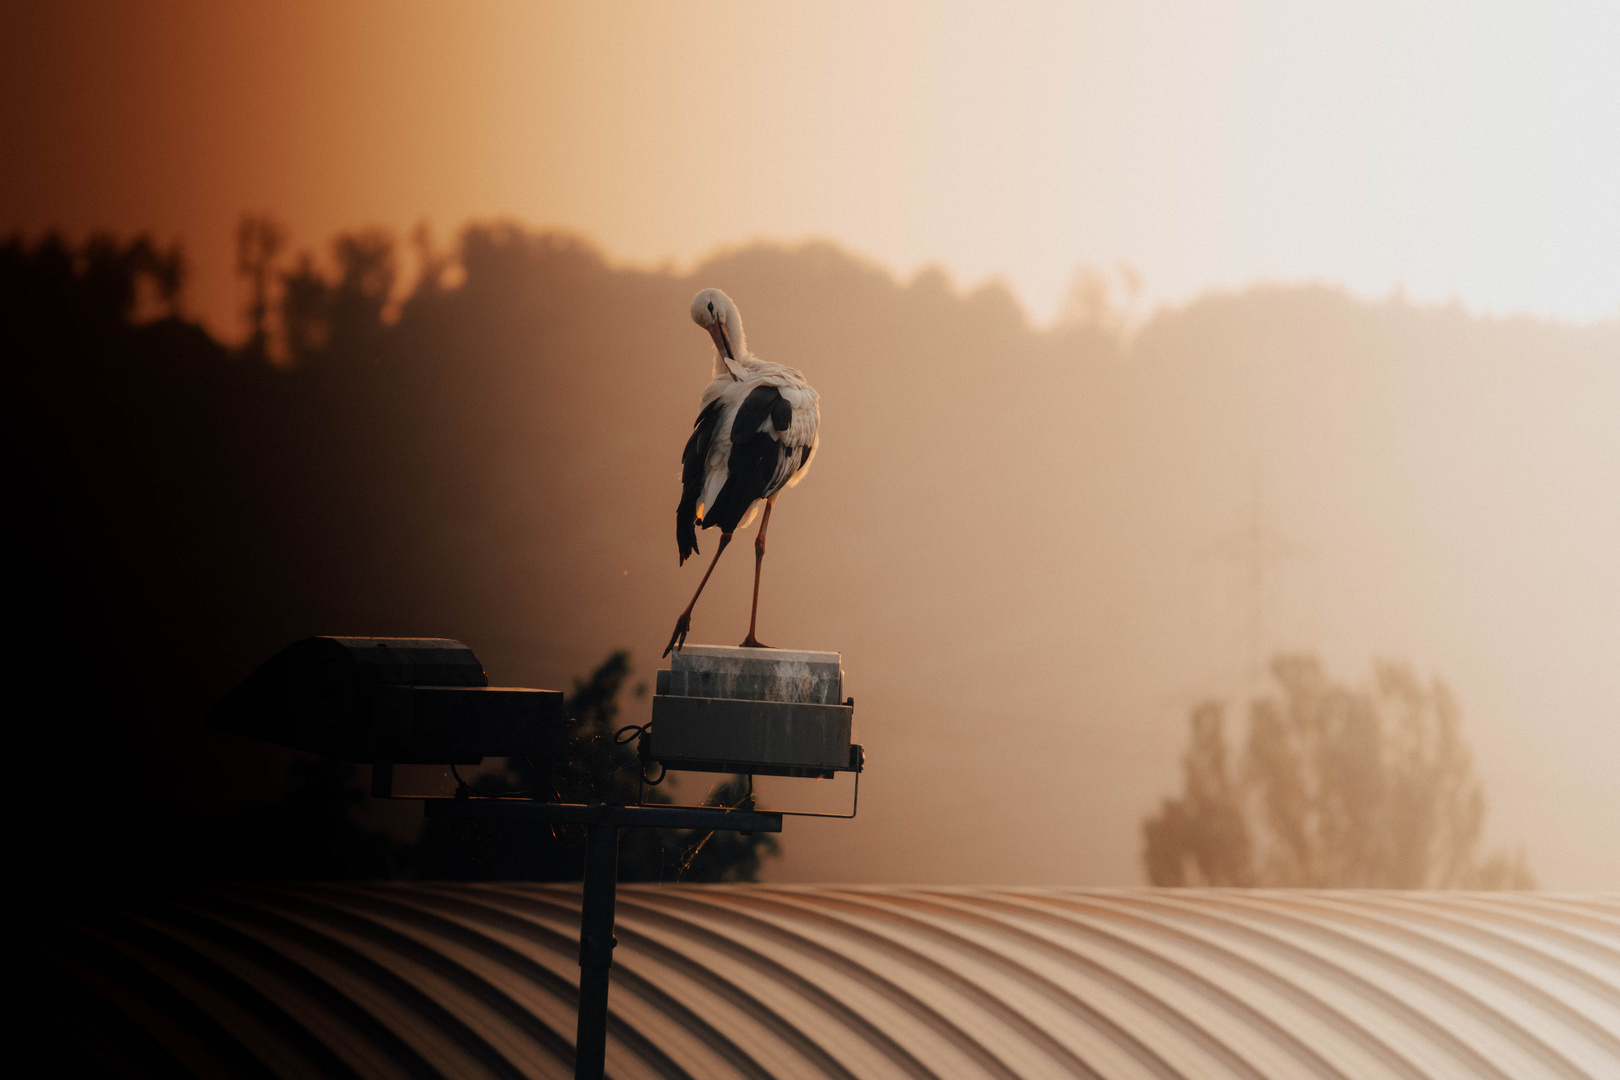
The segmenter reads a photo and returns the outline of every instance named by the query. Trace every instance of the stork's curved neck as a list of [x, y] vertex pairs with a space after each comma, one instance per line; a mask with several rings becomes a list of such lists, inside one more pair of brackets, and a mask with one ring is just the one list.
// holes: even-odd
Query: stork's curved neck
[[[724, 323], [724, 339], [729, 344], [732, 360], [741, 361], [748, 355], [740, 314], [733, 308], [725, 312]], [[713, 378], [729, 377], [730, 372], [725, 362], [725, 354], [717, 346], [713, 366]]]

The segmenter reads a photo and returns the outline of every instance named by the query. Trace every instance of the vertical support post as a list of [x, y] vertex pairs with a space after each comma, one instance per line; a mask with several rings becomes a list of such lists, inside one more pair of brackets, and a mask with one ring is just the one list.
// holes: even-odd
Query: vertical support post
[[613, 935], [619, 831], [609, 812], [605, 812], [602, 821], [588, 825], [582, 901], [579, 964], [581, 969], [576, 1046], [575, 1080], [603, 1080], [607, 1029], [609, 977], [615, 940]]

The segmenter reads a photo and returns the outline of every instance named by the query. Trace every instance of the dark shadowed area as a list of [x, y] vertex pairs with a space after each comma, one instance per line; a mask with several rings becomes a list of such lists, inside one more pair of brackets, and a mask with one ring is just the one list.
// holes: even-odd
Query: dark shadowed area
[[[234, 349], [166, 310], [162, 249], [12, 240], [0, 254], [8, 452], [20, 467], [20, 664], [62, 690], [33, 726], [30, 793], [55, 806], [42, 859], [138, 858], [151, 837], [287, 799], [310, 766], [203, 728], [203, 713], [261, 660], [309, 633], [451, 636], [473, 645], [495, 683], [566, 689], [616, 648], [630, 649], [631, 682], [646, 679], [703, 562], [676, 568], [678, 462], [710, 364], [707, 338], [685, 314], [697, 287], [721, 286], [739, 303], [755, 353], [803, 369], [823, 397], [822, 450], [806, 481], [778, 501], [764, 573], [759, 634], [778, 646], [841, 650], [869, 767], [855, 824], [794, 822], [767, 879], [1100, 884], [1142, 881], [1141, 823], [1177, 785], [1189, 706], [1259, 691], [1259, 658], [1281, 649], [1316, 651], [1336, 672], [1363, 672], [1374, 657], [1401, 657], [1450, 684], [1490, 802], [1487, 839], [1526, 847], [1542, 886], [1620, 888], [1620, 834], [1611, 779], [1620, 769], [1620, 434], [1620, 323], [1576, 327], [1351, 297], [1328, 287], [1257, 288], [1162, 311], [1127, 337], [1103, 307], [1041, 331], [998, 286], [963, 294], [935, 270], [904, 281], [831, 245], [744, 247], [681, 274], [619, 269], [577, 237], [475, 226], [405, 289], [386, 233], [341, 238], [330, 259], [276, 262], [268, 333]], [[733, 644], [746, 631], [752, 554], [740, 546], [723, 560], [696, 614], [691, 641]], [[354, 828], [414, 837], [420, 810], [364, 807]], [[624, 723], [643, 719], [645, 698], [625, 696]]]

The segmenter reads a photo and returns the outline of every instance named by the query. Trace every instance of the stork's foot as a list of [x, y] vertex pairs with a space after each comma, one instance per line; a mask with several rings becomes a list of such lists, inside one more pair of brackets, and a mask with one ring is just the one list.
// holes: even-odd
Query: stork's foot
[[757, 640], [751, 631], [746, 639], [741, 643], [739, 647], [748, 648], [758, 648], [765, 649], [774, 648]]
[[669, 642], [662, 654], [666, 658], [672, 651], [677, 651], [683, 646], [690, 629], [690, 611], [682, 613], [677, 622]]

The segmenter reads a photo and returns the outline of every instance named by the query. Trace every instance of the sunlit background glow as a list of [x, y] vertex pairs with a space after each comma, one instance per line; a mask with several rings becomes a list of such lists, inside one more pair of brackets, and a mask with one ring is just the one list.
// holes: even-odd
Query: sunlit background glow
[[[1205, 694], [1246, 691], [1261, 647], [1315, 649], [1343, 679], [1361, 679], [1372, 656], [1402, 656], [1457, 688], [1491, 799], [1491, 840], [1526, 846], [1544, 886], [1620, 888], [1620, 348], [1620, 4], [1600, 2], [670, 4], [186, 3], [57, 3], [0, 7], [0, 231], [145, 232], [182, 243], [191, 264], [183, 311], [234, 342], [246, 336], [232, 238], [244, 212], [273, 214], [319, 261], [334, 233], [379, 224], [404, 239], [424, 221], [443, 252], [466, 223], [508, 219], [585, 236], [618, 264], [734, 273], [757, 286], [741, 303], [757, 351], [804, 367], [825, 395], [825, 443], [812, 477], [785, 497], [770, 539], [778, 567], [760, 610], [798, 646], [843, 648], [878, 754], [862, 830], [797, 829], [779, 877], [1123, 883], [1139, 879], [1140, 820], [1175, 784], [1188, 707]], [[579, 326], [580, 385], [641, 363], [639, 428], [588, 462], [515, 450], [484, 483], [525, 523], [554, 513], [532, 502], [544, 481], [610, 475], [526, 554], [537, 567], [488, 655], [563, 680], [627, 643], [645, 675], [669, 630], [625, 613], [683, 604], [693, 584], [664, 532], [676, 495], [674, 465], [707, 365], [707, 340], [686, 322], [687, 280], [657, 279], [658, 311], [616, 312], [650, 344], [638, 356], [602, 358]], [[814, 319], [792, 274], [826, 249], [715, 257], [753, 242], [825, 239], [895, 275], [875, 311], [966, 311], [977, 284], [1004, 281], [1038, 334], [992, 289], [958, 339], [894, 344], [911, 367]], [[1022, 796], [1069, 831], [1073, 863], [1052, 863], [1045, 837], [967, 818], [976, 790], [1017, 790], [1034, 762], [1060, 764], [1064, 782]], [[1133, 339], [1095, 363], [1065, 343], [1077, 312]], [[752, 568], [746, 554], [722, 567], [704, 604], [743, 612]], [[1259, 589], [1244, 575], [1241, 542], [1260, 518], [1281, 551]], [[583, 594], [581, 623], [533, 645], [554, 596]], [[505, 342], [501, 361], [539, 387], [556, 357]], [[1037, 387], [995, 366], [991, 329], [1013, 357], [1047, 363]], [[1244, 628], [1248, 603], [1266, 606], [1264, 642]], [[1259, 284], [1327, 285], [1229, 297]], [[534, 390], [533, 416], [559, 403]], [[860, 276], [832, 253], [842, 284]]]
[[359, 223], [456, 228], [468, 219], [504, 216], [586, 232], [624, 261], [683, 261], [753, 238], [831, 237], [902, 272], [938, 261], [964, 281], [1004, 277], [1039, 320], [1055, 315], [1077, 264], [1139, 271], [1145, 305], [1265, 280], [1339, 282], [1362, 294], [1460, 301], [1473, 310], [1592, 321], [1620, 311], [1620, 10], [1609, 3], [702, 4], [196, 4], [7, 6], [0, 40], [6, 157], [0, 197], [5, 227], [144, 228], [185, 240], [195, 262], [192, 304], [221, 331], [238, 328], [229, 238], [244, 209], [273, 210], [310, 246]]

